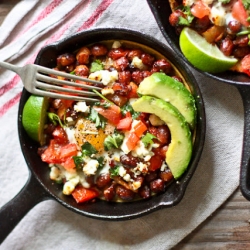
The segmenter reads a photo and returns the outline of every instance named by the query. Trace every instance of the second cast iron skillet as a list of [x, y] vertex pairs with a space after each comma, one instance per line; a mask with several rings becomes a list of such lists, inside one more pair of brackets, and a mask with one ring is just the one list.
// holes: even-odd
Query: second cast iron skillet
[[[240, 177], [240, 185], [241, 191], [244, 196], [247, 200], [250, 200], [250, 135], [250, 77], [244, 74], [228, 71], [222, 73], [216, 74], [212, 74], [196, 69], [200, 74], [204, 75], [204, 77], [209, 77], [214, 79], [218, 81], [218, 85], [221, 82], [227, 83], [236, 86], [240, 93], [243, 101], [244, 109], [244, 138], [243, 142], [242, 155]], [[176, 33], [174, 27], [171, 26], [169, 22], [169, 17], [172, 11], [170, 10], [169, 0], [147, 0], [148, 3], [162, 33], [165, 38], [177, 55], [190, 66], [193, 67], [187, 60], [182, 53], [179, 46], [179, 38]]]

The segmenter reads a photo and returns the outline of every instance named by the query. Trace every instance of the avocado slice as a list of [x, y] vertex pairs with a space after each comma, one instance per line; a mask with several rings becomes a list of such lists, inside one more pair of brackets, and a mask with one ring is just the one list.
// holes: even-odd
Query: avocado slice
[[182, 83], [163, 73], [154, 73], [150, 76], [145, 78], [140, 84], [137, 91], [139, 95], [144, 95], [153, 96], [164, 100], [170, 103], [177, 108], [184, 117], [189, 124], [192, 130], [194, 129], [196, 121], [196, 114], [197, 110], [196, 109], [195, 100], [193, 96], [189, 91]]
[[160, 99], [153, 97], [147, 96], [143, 96], [132, 103], [133, 109], [138, 112], [142, 112], [154, 114], [156, 115], [166, 123], [170, 130], [171, 136], [171, 142], [167, 151], [166, 156], [166, 162], [172, 173], [175, 179], [177, 179], [184, 173], [187, 168], [191, 158], [193, 146], [192, 141], [192, 135], [188, 124], [182, 114], [170, 103]]

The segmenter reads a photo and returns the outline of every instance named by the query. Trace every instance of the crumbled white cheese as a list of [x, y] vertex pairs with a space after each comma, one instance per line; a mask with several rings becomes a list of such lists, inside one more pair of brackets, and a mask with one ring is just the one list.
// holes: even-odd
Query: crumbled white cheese
[[58, 181], [62, 180], [62, 175], [61, 171], [58, 167], [54, 166], [52, 166], [50, 172], [50, 179], [53, 180]]
[[95, 175], [96, 172], [99, 165], [99, 162], [98, 161], [94, 159], [90, 159], [84, 166], [83, 168], [83, 172], [87, 175]]
[[141, 141], [139, 141], [136, 146], [131, 152], [134, 157], [138, 157], [142, 158], [146, 157], [150, 159], [154, 154], [151, 150], [151, 146], [150, 148], [146, 148], [144, 143]]
[[124, 177], [126, 173], [126, 171], [124, 167], [120, 166], [118, 170], [118, 174], [122, 177]]
[[69, 141], [70, 143], [74, 143], [77, 144], [75, 137], [75, 129], [70, 127], [66, 127], [65, 130], [66, 133]]
[[136, 68], [141, 69], [139, 70], [143, 70], [146, 69], [146, 65], [144, 65], [142, 61], [139, 57], [135, 56], [136, 57], [133, 57], [131, 64], [133, 66]]
[[86, 104], [86, 102], [78, 101], [80, 102], [77, 102], [74, 106], [74, 110], [77, 112], [89, 113], [90, 111], [89, 105], [88, 107]]
[[116, 81], [117, 79], [118, 81], [118, 72], [115, 70], [111, 71], [105, 70], [101, 70], [94, 72], [89, 75], [89, 79], [101, 81], [104, 85], [109, 85], [107, 84], [112, 83]]
[[209, 17], [212, 22], [216, 25], [220, 26], [224, 26], [226, 23], [226, 11], [227, 11], [225, 7], [223, 7], [221, 2], [218, 2], [214, 4], [211, 9]]
[[191, 6], [197, 1], [195, 0], [183, 0], [183, 5], [186, 6]]
[[120, 148], [121, 148], [122, 151], [126, 154], [127, 154], [131, 151], [128, 149], [127, 143], [129, 134], [129, 132], [125, 132], [123, 141]]
[[103, 96], [110, 94], [114, 94], [114, 90], [111, 88], [103, 88], [101, 91], [102, 95], [105, 95]]
[[160, 168], [161, 172], [162, 171], [166, 170], [168, 166], [167, 165], [165, 161], [164, 160]]
[[144, 162], [140, 162], [138, 163], [137, 163], [136, 167], [134, 169], [135, 171], [139, 171], [141, 173], [147, 173], [148, 172], [148, 168], [147, 164], [143, 163]]
[[146, 161], [149, 161], [150, 160], [152, 156], [150, 155], [148, 155], [144, 157], [145, 162]]
[[85, 173], [78, 173], [79, 177], [79, 183], [81, 183], [81, 185], [85, 188], [90, 188], [90, 184], [87, 182], [86, 177], [84, 174]]
[[129, 174], [125, 174], [123, 177], [123, 179], [127, 182], [129, 182], [131, 180], [131, 176]]
[[132, 184], [133, 191], [134, 190], [136, 190], [140, 188], [142, 183], [139, 181], [134, 181]]
[[63, 187], [63, 194], [68, 195], [70, 195], [72, 193], [76, 186], [79, 182], [79, 176], [77, 176], [73, 178], [66, 182]]

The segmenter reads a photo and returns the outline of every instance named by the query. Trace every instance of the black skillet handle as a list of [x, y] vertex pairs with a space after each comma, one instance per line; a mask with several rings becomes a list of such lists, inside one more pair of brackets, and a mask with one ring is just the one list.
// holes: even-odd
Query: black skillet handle
[[0, 245], [8, 235], [21, 220], [35, 205], [44, 200], [49, 198], [45, 191], [35, 178], [34, 176], [30, 174], [29, 178], [25, 185], [22, 189], [13, 199], [3, 206], [0, 210]]
[[244, 110], [244, 134], [243, 147], [241, 164], [240, 179], [240, 185], [241, 191], [244, 197], [248, 200], [250, 200], [250, 86], [245, 86], [241, 85], [237, 87], [241, 95], [243, 100]]

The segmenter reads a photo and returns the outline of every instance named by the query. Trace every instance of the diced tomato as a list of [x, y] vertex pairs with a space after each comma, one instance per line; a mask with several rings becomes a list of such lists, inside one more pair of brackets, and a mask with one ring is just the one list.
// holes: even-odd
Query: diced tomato
[[54, 130], [52, 134], [54, 138], [57, 142], [61, 144], [65, 144], [68, 143], [68, 139], [67, 135], [65, 131], [61, 126], [57, 126]]
[[82, 187], [84, 186], [78, 185], [74, 190], [72, 193], [72, 195], [76, 201], [77, 203], [81, 203], [91, 200], [95, 198], [99, 195], [97, 191], [93, 189], [89, 189]]
[[131, 87], [131, 91], [129, 92], [128, 96], [129, 100], [131, 98], [138, 98], [138, 96], [137, 91], [138, 87], [134, 82], [130, 82], [129, 85]]
[[163, 160], [161, 156], [159, 155], [153, 155], [150, 159], [149, 171], [154, 171], [160, 168], [162, 164]]
[[62, 166], [67, 170], [71, 170], [75, 168], [76, 167], [75, 164], [74, 159], [71, 157], [70, 157], [66, 159], [65, 162], [62, 163]]
[[131, 128], [132, 121], [132, 117], [130, 112], [127, 112], [125, 118], [121, 119], [117, 125], [116, 128], [120, 130], [130, 130]]
[[64, 145], [58, 144], [58, 142], [54, 139], [52, 139], [49, 146], [44, 152], [41, 156], [42, 161], [49, 163], [56, 163], [61, 164], [65, 162], [69, 158], [73, 158], [71, 157], [77, 155], [77, 149], [76, 144], [71, 143], [69, 144]]
[[247, 21], [248, 15], [247, 11], [246, 11], [242, 2], [242, 0], [239, 0], [235, 2], [232, 8], [232, 16], [236, 19], [243, 25], [247, 27], [250, 25], [250, 22]]
[[49, 163], [59, 163], [61, 162], [60, 157], [60, 147], [56, 140], [52, 139], [51, 141], [50, 139], [50, 143], [48, 147], [41, 156], [42, 161]]
[[139, 137], [141, 137], [143, 133], [147, 130], [147, 126], [141, 121], [139, 121], [134, 127], [134, 133]]
[[121, 108], [116, 105], [111, 105], [107, 108], [102, 107], [104, 106], [94, 106], [93, 108], [100, 114], [104, 117], [111, 123], [115, 125], [119, 124], [118, 123], [121, 119]]
[[65, 99], [61, 99], [62, 105], [63, 105], [65, 109], [70, 108], [73, 106], [74, 101], [72, 100]]
[[204, 16], [208, 16], [210, 13], [210, 9], [201, 1], [196, 2], [194, 5], [193, 5], [191, 9], [191, 13], [196, 17], [200, 19], [204, 17]]
[[130, 151], [134, 149], [135, 148], [137, 144], [140, 139], [134, 132], [131, 132], [129, 135], [126, 143], [127, 147]]
[[72, 159], [72, 156], [76, 156], [77, 154], [77, 147], [75, 143], [71, 143], [67, 144], [63, 146], [61, 146], [60, 153], [60, 157], [62, 161], [64, 161], [68, 158], [71, 157]]
[[242, 72], [243, 72], [249, 75], [250, 77], [250, 54], [247, 55], [242, 59], [241, 64], [241, 68]]

